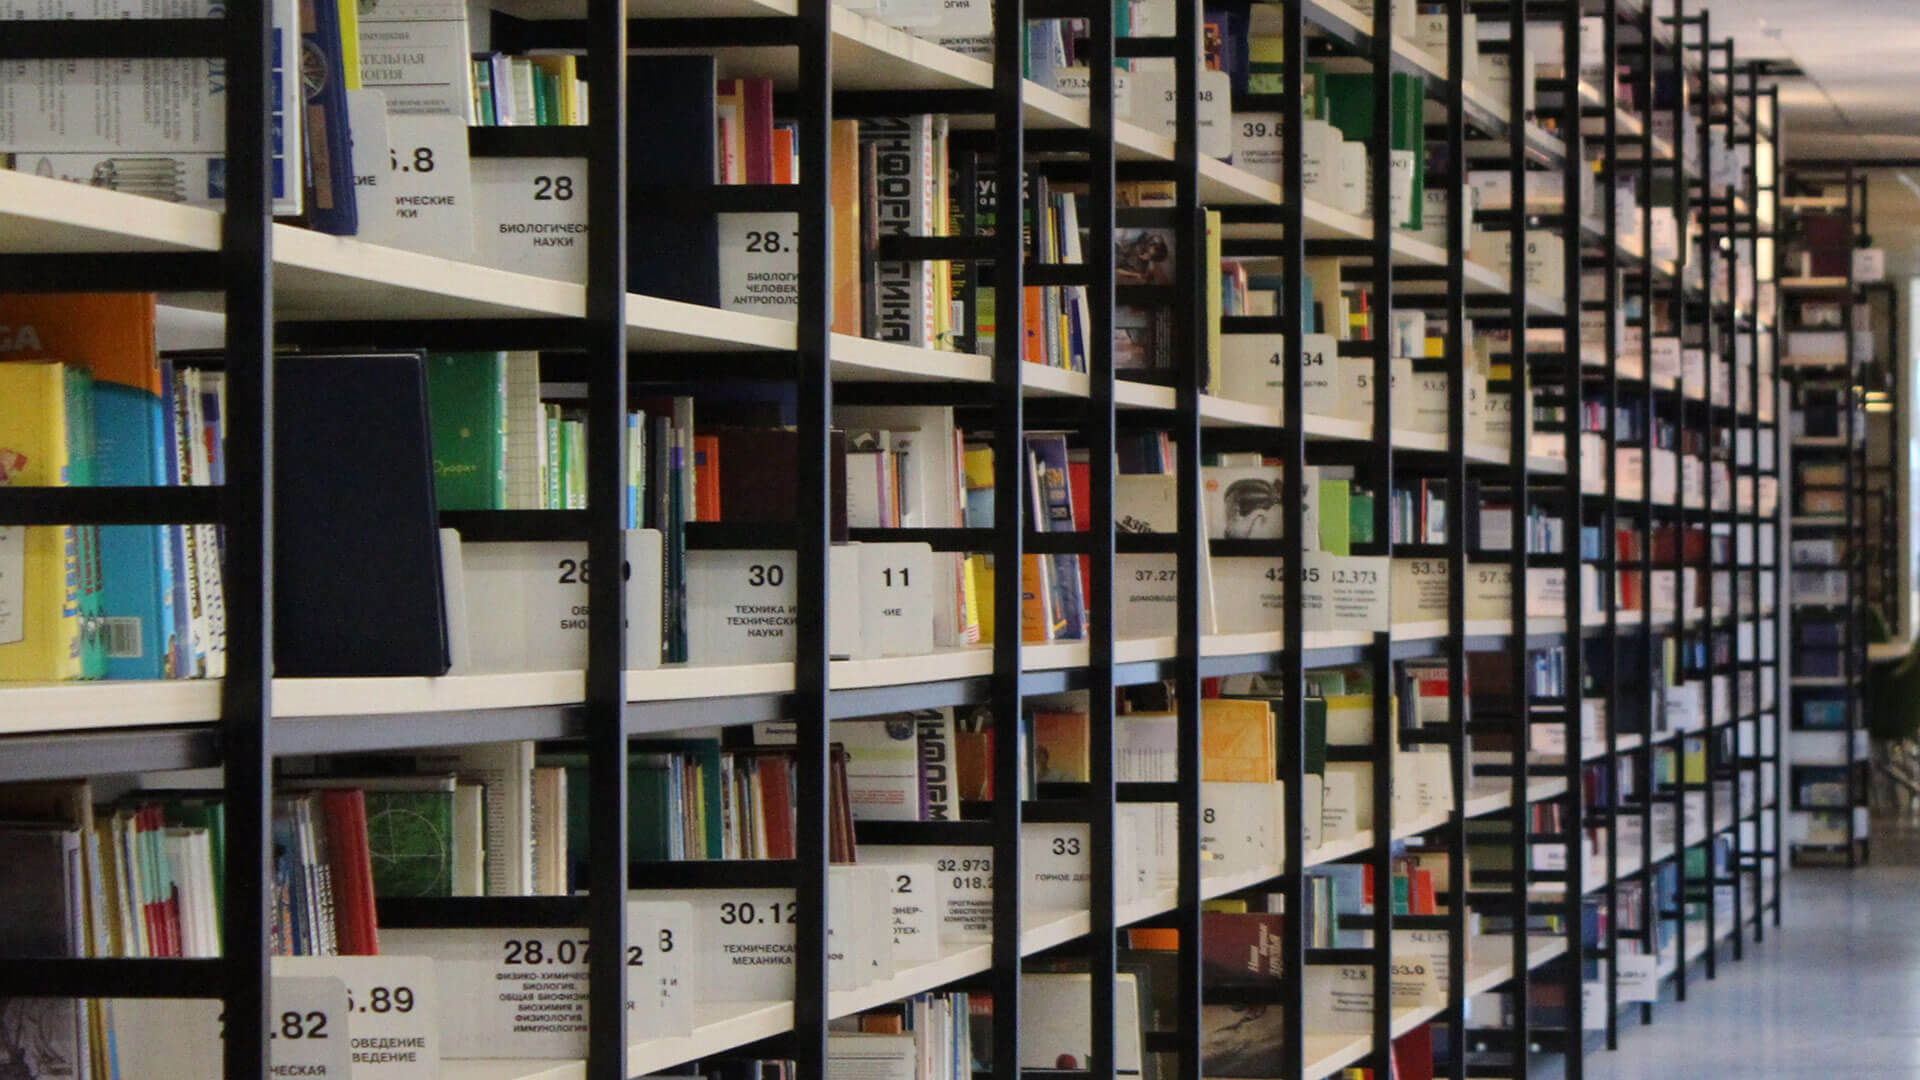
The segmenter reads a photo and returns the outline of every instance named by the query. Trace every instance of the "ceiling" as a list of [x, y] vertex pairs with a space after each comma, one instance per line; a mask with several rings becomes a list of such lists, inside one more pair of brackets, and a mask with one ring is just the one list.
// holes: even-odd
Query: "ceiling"
[[[1920, 161], [1920, 4], [1901, 0], [1684, 0], [1688, 12], [1707, 9], [1712, 40], [1734, 39], [1736, 60], [1791, 59], [1806, 75], [1779, 79], [1785, 162], [1824, 159]], [[1869, 224], [1876, 245], [1886, 250], [1889, 276], [1920, 276], [1920, 167], [1877, 169], [1869, 175]]]
[[[1779, 80], [1786, 138], [1786, 158], [1920, 158], [1920, 24], [1920, 6], [1905, 0], [1733, 0], [1729, 3], [1707, 0], [1710, 36], [1717, 41], [1733, 36], [1737, 59], [1792, 59], [1807, 76]], [[1688, 10], [1702, 6], [1690, 0]]]

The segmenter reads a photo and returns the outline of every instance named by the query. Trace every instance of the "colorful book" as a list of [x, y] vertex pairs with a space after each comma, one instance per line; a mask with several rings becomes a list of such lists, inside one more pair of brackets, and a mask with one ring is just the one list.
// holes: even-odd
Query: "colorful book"
[[[84, 629], [81, 616], [79, 530], [68, 526], [0, 526], [0, 680], [48, 681], [80, 678], [84, 672]], [[0, 362], [0, 486], [67, 487], [70, 479], [66, 381], [66, 367], [55, 363]]]

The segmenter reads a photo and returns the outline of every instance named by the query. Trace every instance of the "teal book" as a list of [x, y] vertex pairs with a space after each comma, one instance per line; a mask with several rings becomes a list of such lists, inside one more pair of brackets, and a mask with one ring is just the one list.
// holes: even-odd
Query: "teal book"
[[507, 368], [505, 352], [430, 353], [427, 361], [428, 389], [436, 499], [441, 510], [490, 510], [507, 508]]

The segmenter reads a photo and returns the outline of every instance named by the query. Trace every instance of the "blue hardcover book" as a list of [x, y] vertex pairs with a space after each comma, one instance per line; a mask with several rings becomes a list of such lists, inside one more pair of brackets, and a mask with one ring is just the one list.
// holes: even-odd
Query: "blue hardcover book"
[[[636, 207], [646, 206], [644, 190], [655, 185], [698, 188], [714, 186], [717, 180], [716, 70], [713, 56], [635, 56], [628, 60], [629, 183], [636, 189]], [[636, 209], [629, 218], [629, 288], [631, 292], [713, 307], [720, 304], [718, 215], [712, 211], [646, 212]]]
[[340, 25], [336, 0], [299, 0], [302, 46], [303, 133], [306, 153], [304, 173], [306, 224], [318, 232], [344, 236], [358, 235], [358, 221]]

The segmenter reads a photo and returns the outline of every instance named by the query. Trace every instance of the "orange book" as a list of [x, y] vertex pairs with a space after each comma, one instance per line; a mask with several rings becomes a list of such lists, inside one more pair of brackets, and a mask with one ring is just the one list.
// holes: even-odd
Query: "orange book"
[[774, 184], [793, 185], [798, 182], [794, 141], [795, 131], [791, 128], [775, 128], [773, 132], [773, 158]]
[[1129, 947], [1134, 949], [1151, 950], [1178, 951], [1179, 946], [1179, 930], [1171, 928], [1129, 928], [1128, 933]]
[[833, 274], [832, 310], [832, 332], [860, 337], [862, 331], [861, 283], [860, 158], [859, 124], [857, 120], [835, 120], [830, 131], [831, 154], [830, 197], [833, 214], [831, 231]]
[[1045, 365], [1051, 361], [1047, 354], [1043, 289], [1040, 287], [1024, 286], [1023, 321], [1025, 332], [1023, 344], [1023, 356], [1026, 362]]
[[1215, 698], [1202, 700], [1202, 780], [1212, 782], [1272, 782], [1276, 776], [1274, 719], [1267, 701]]
[[1033, 743], [1036, 765], [1036, 776], [1039, 782], [1085, 783], [1090, 780], [1090, 727], [1088, 714], [1083, 712], [1037, 711], [1034, 715]]
[[1021, 590], [1022, 598], [1021, 622], [1022, 642], [1045, 643], [1052, 640], [1052, 628], [1048, 610], [1050, 592], [1045, 583], [1042, 556], [1034, 554], [1023, 554]]
[[993, 734], [990, 729], [981, 731], [961, 731], [955, 733], [954, 743], [960, 799], [970, 801], [990, 801], [993, 797], [993, 755], [994, 751]]
[[720, 441], [714, 434], [694, 437], [695, 461], [695, 521], [716, 522], [721, 520], [720, 473], [721, 466]]

